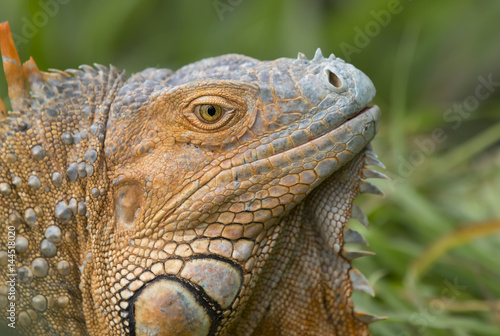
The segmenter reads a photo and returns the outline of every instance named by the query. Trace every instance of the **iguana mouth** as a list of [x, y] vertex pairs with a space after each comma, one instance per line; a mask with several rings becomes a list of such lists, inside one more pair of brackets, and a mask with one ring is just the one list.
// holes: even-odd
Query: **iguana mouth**
[[[348, 117], [337, 126], [331, 129], [328, 133], [333, 133], [340, 127], [345, 124], [354, 122], [358, 122], [363, 125], [365, 125], [365, 132], [369, 126], [368, 124], [373, 123], [375, 127], [375, 134], [378, 130], [378, 126], [380, 119], [381, 112], [379, 107], [376, 105], [368, 105], [357, 112]], [[366, 114], [370, 114], [370, 119], [362, 120], [364, 115], [366, 118]], [[314, 141], [316, 139], [310, 141]]]
[[368, 110], [375, 109], [379, 109], [377, 105], [368, 105], [355, 114], [347, 119], [347, 121], [353, 119], [362, 114], [368, 111]]

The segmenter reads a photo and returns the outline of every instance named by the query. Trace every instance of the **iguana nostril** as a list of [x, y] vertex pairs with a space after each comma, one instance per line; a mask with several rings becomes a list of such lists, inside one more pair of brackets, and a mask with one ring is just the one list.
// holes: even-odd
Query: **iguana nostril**
[[345, 90], [346, 86], [343, 79], [340, 75], [338, 75], [336, 70], [334, 70], [331, 66], [327, 66], [323, 71], [322, 75], [324, 76], [323, 79], [324, 81], [331, 90], [335, 92], [341, 92]]
[[338, 76], [336, 74], [329, 70], [327, 70], [328, 78], [329, 83], [333, 85], [333, 86], [337, 88], [341, 88], [342, 84], [342, 82]]

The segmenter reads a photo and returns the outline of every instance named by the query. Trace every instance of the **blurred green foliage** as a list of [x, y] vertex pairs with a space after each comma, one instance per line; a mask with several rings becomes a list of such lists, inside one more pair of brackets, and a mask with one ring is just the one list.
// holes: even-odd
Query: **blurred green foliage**
[[[0, 6], [0, 21], [9, 20], [22, 60], [32, 56], [43, 71], [49, 68], [65, 69], [91, 63], [112, 64], [133, 73], [149, 66], [176, 68], [202, 58], [227, 53], [240, 53], [260, 59], [294, 57], [300, 51], [311, 57], [318, 46], [327, 54], [332, 52], [363, 70], [375, 82], [378, 92], [375, 102], [383, 109], [383, 122], [373, 146], [387, 167], [387, 173], [393, 181], [375, 181], [386, 193], [385, 199], [362, 196], [359, 200], [372, 222], [369, 232], [360, 227], [377, 256], [361, 259], [354, 264], [367, 275], [378, 295], [374, 298], [355, 293], [358, 309], [389, 317], [386, 321], [374, 324], [371, 330], [374, 335], [395, 336], [418, 335], [500, 335], [500, 237], [498, 233], [500, 224], [500, 96], [499, 92], [500, 72], [500, 2], [495, 0], [420, 1], [368, 0], [212, 0], [202, 1], [126, 0], [116, 1], [34, 0], [30, 1], [1, 1]], [[0, 96], [6, 100], [6, 82], [0, 73]], [[485, 81], [492, 83], [488, 90]]]

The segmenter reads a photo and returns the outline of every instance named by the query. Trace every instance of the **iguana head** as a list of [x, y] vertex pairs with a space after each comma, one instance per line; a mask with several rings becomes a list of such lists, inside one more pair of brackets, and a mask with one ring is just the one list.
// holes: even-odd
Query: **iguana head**
[[312, 61], [303, 57], [263, 62], [239, 55], [228, 55], [204, 60], [184, 67], [173, 73], [151, 70], [135, 75], [121, 88], [112, 104], [107, 128], [105, 147], [109, 181], [107, 218], [91, 232], [99, 243], [92, 246], [92, 260], [86, 273], [93, 292], [101, 288], [114, 288], [114, 304], [105, 294], [92, 296], [108, 326], [115, 311], [130, 332], [135, 328], [137, 334], [171, 335], [166, 330], [176, 329], [182, 335], [220, 335], [232, 325], [248, 300], [283, 228], [279, 222], [318, 185], [362, 151], [375, 134], [379, 113], [377, 107], [365, 108], [376, 92], [370, 80], [359, 70], [335, 57], [325, 59], [318, 53]]
[[[32, 60], [21, 66], [7, 24], [0, 24], [0, 39], [13, 112], [8, 113], [0, 100], [0, 205], [1, 211], [0, 265], [8, 263], [7, 229], [16, 233], [17, 313], [19, 328], [29, 335], [57, 334], [86, 335], [292, 335], [367, 334], [366, 319], [354, 313], [349, 297], [353, 288], [364, 286], [362, 276], [352, 270], [343, 242], [364, 242], [354, 233], [343, 230], [352, 210], [352, 200], [367, 185], [360, 179], [371, 176], [365, 170], [367, 146], [375, 134], [380, 113], [377, 107], [366, 107], [375, 94], [373, 84], [362, 72], [332, 55], [326, 60], [319, 50], [311, 61], [300, 53], [298, 58], [263, 62], [239, 55], [229, 55], [203, 60], [177, 70], [148, 69], [127, 79], [117, 69], [99, 66], [49, 73], [40, 72]], [[5, 304], [7, 287], [0, 285], [0, 304]], [[0, 280], [7, 281], [8, 275], [2, 268]]]

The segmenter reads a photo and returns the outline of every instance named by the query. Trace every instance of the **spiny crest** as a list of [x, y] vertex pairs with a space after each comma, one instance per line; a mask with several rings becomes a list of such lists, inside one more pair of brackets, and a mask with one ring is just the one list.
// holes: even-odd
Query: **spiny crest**
[[307, 57], [301, 52], [299, 52], [298, 55], [297, 60], [307, 60]]
[[317, 62], [321, 61], [325, 59], [320, 48], [319, 47], [316, 51], [314, 56], [312, 60]]
[[[13, 111], [18, 111], [24, 107], [26, 94], [26, 77], [16, 49], [14, 43], [8, 23], [0, 23], [0, 48], [2, 52], [2, 56], [4, 71], [8, 85], [8, 91]], [[8, 119], [9, 115], [5, 104], [0, 97], [0, 137], [8, 130]]]
[[[386, 167], [377, 159], [377, 155], [372, 150], [370, 146], [365, 152], [364, 162], [364, 166], [361, 170], [361, 178], [364, 179], [372, 178], [389, 179], [386, 175], [378, 171], [365, 167], [369, 165], [373, 165], [384, 168]], [[344, 233], [344, 242], [347, 244], [355, 244], [364, 246], [368, 246], [367, 242], [360, 233], [349, 228], [345, 228]], [[368, 229], [369, 227], [369, 222], [367, 217], [359, 206], [353, 203], [351, 214], [351, 218], [356, 220]], [[383, 192], [378, 187], [367, 181], [361, 179], [360, 188], [360, 193], [369, 193], [383, 196]], [[343, 250], [342, 252], [343, 256], [350, 260], [360, 257], [373, 254], [372, 252], [362, 251], [351, 251]]]
[[[320, 48], [318, 48], [315, 53], [314, 57], [313, 57], [312, 61], [321, 62], [319, 61], [327, 60], [332, 61], [336, 59], [335, 55], [332, 53], [327, 59], [324, 57]], [[300, 52], [299, 51], [297, 58], [297, 60], [301, 61], [304, 60], [308, 60], [304, 53]]]
[[[59, 82], [66, 78], [73, 76], [82, 76], [86, 74], [97, 75], [100, 70], [103, 76], [119, 71], [112, 66], [109, 69], [99, 64], [94, 64], [94, 68], [87, 66], [80, 66], [81, 70], [69, 69], [65, 71], [54, 69], [49, 69], [50, 72], [46, 72], [40, 71], [32, 57], [28, 61], [21, 63], [20, 58], [16, 49], [8, 22], [0, 23], [0, 48], [2, 53], [3, 65], [8, 87], [8, 93], [11, 105], [11, 113], [7, 112], [7, 107], [0, 97], [0, 122], [4, 121], [10, 116], [18, 116], [20, 112], [26, 113], [31, 102], [33, 102], [32, 96], [34, 92], [40, 89], [40, 85], [45, 84], [49, 84], [55, 81]], [[124, 76], [123, 71], [121, 76]]]
[[30, 87], [32, 90], [40, 83], [61, 77], [60, 73], [48, 73], [40, 71], [32, 58], [22, 64], [20, 58], [16, 49], [8, 22], [0, 23], [0, 47], [2, 55], [3, 65], [8, 87], [8, 93], [11, 105], [11, 112], [8, 112], [5, 104], [0, 98], [0, 136], [4, 134], [7, 130], [10, 122], [17, 122], [19, 129], [23, 128], [23, 120], [26, 119], [26, 114], [29, 109], [31, 98]]
[[[380, 172], [367, 168], [368, 164], [384, 168], [386, 167], [377, 159], [377, 155], [372, 150], [370, 145], [365, 152], [364, 163], [364, 167], [362, 168], [360, 178], [365, 179], [372, 178], [389, 179], [387, 176]], [[352, 286], [356, 290], [374, 296], [375, 292], [366, 278], [360, 271], [352, 267], [349, 273]], [[368, 243], [360, 233], [350, 228], [344, 227], [344, 243], [368, 247]], [[374, 253], [369, 251], [357, 250], [350, 251], [343, 248], [341, 253], [344, 258], [351, 261], [361, 257], [374, 255]], [[353, 204], [351, 214], [351, 218], [355, 219], [368, 229], [369, 225], [367, 217], [358, 205]], [[364, 323], [369, 324], [385, 319], [385, 317], [381, 317], [359, 312], [355, 312], [356, 318]], [[383, 195], [382, 191], [372, 184], [366, 181], [362, 180], [360, 186], [360, 193], [370, 193]]]

